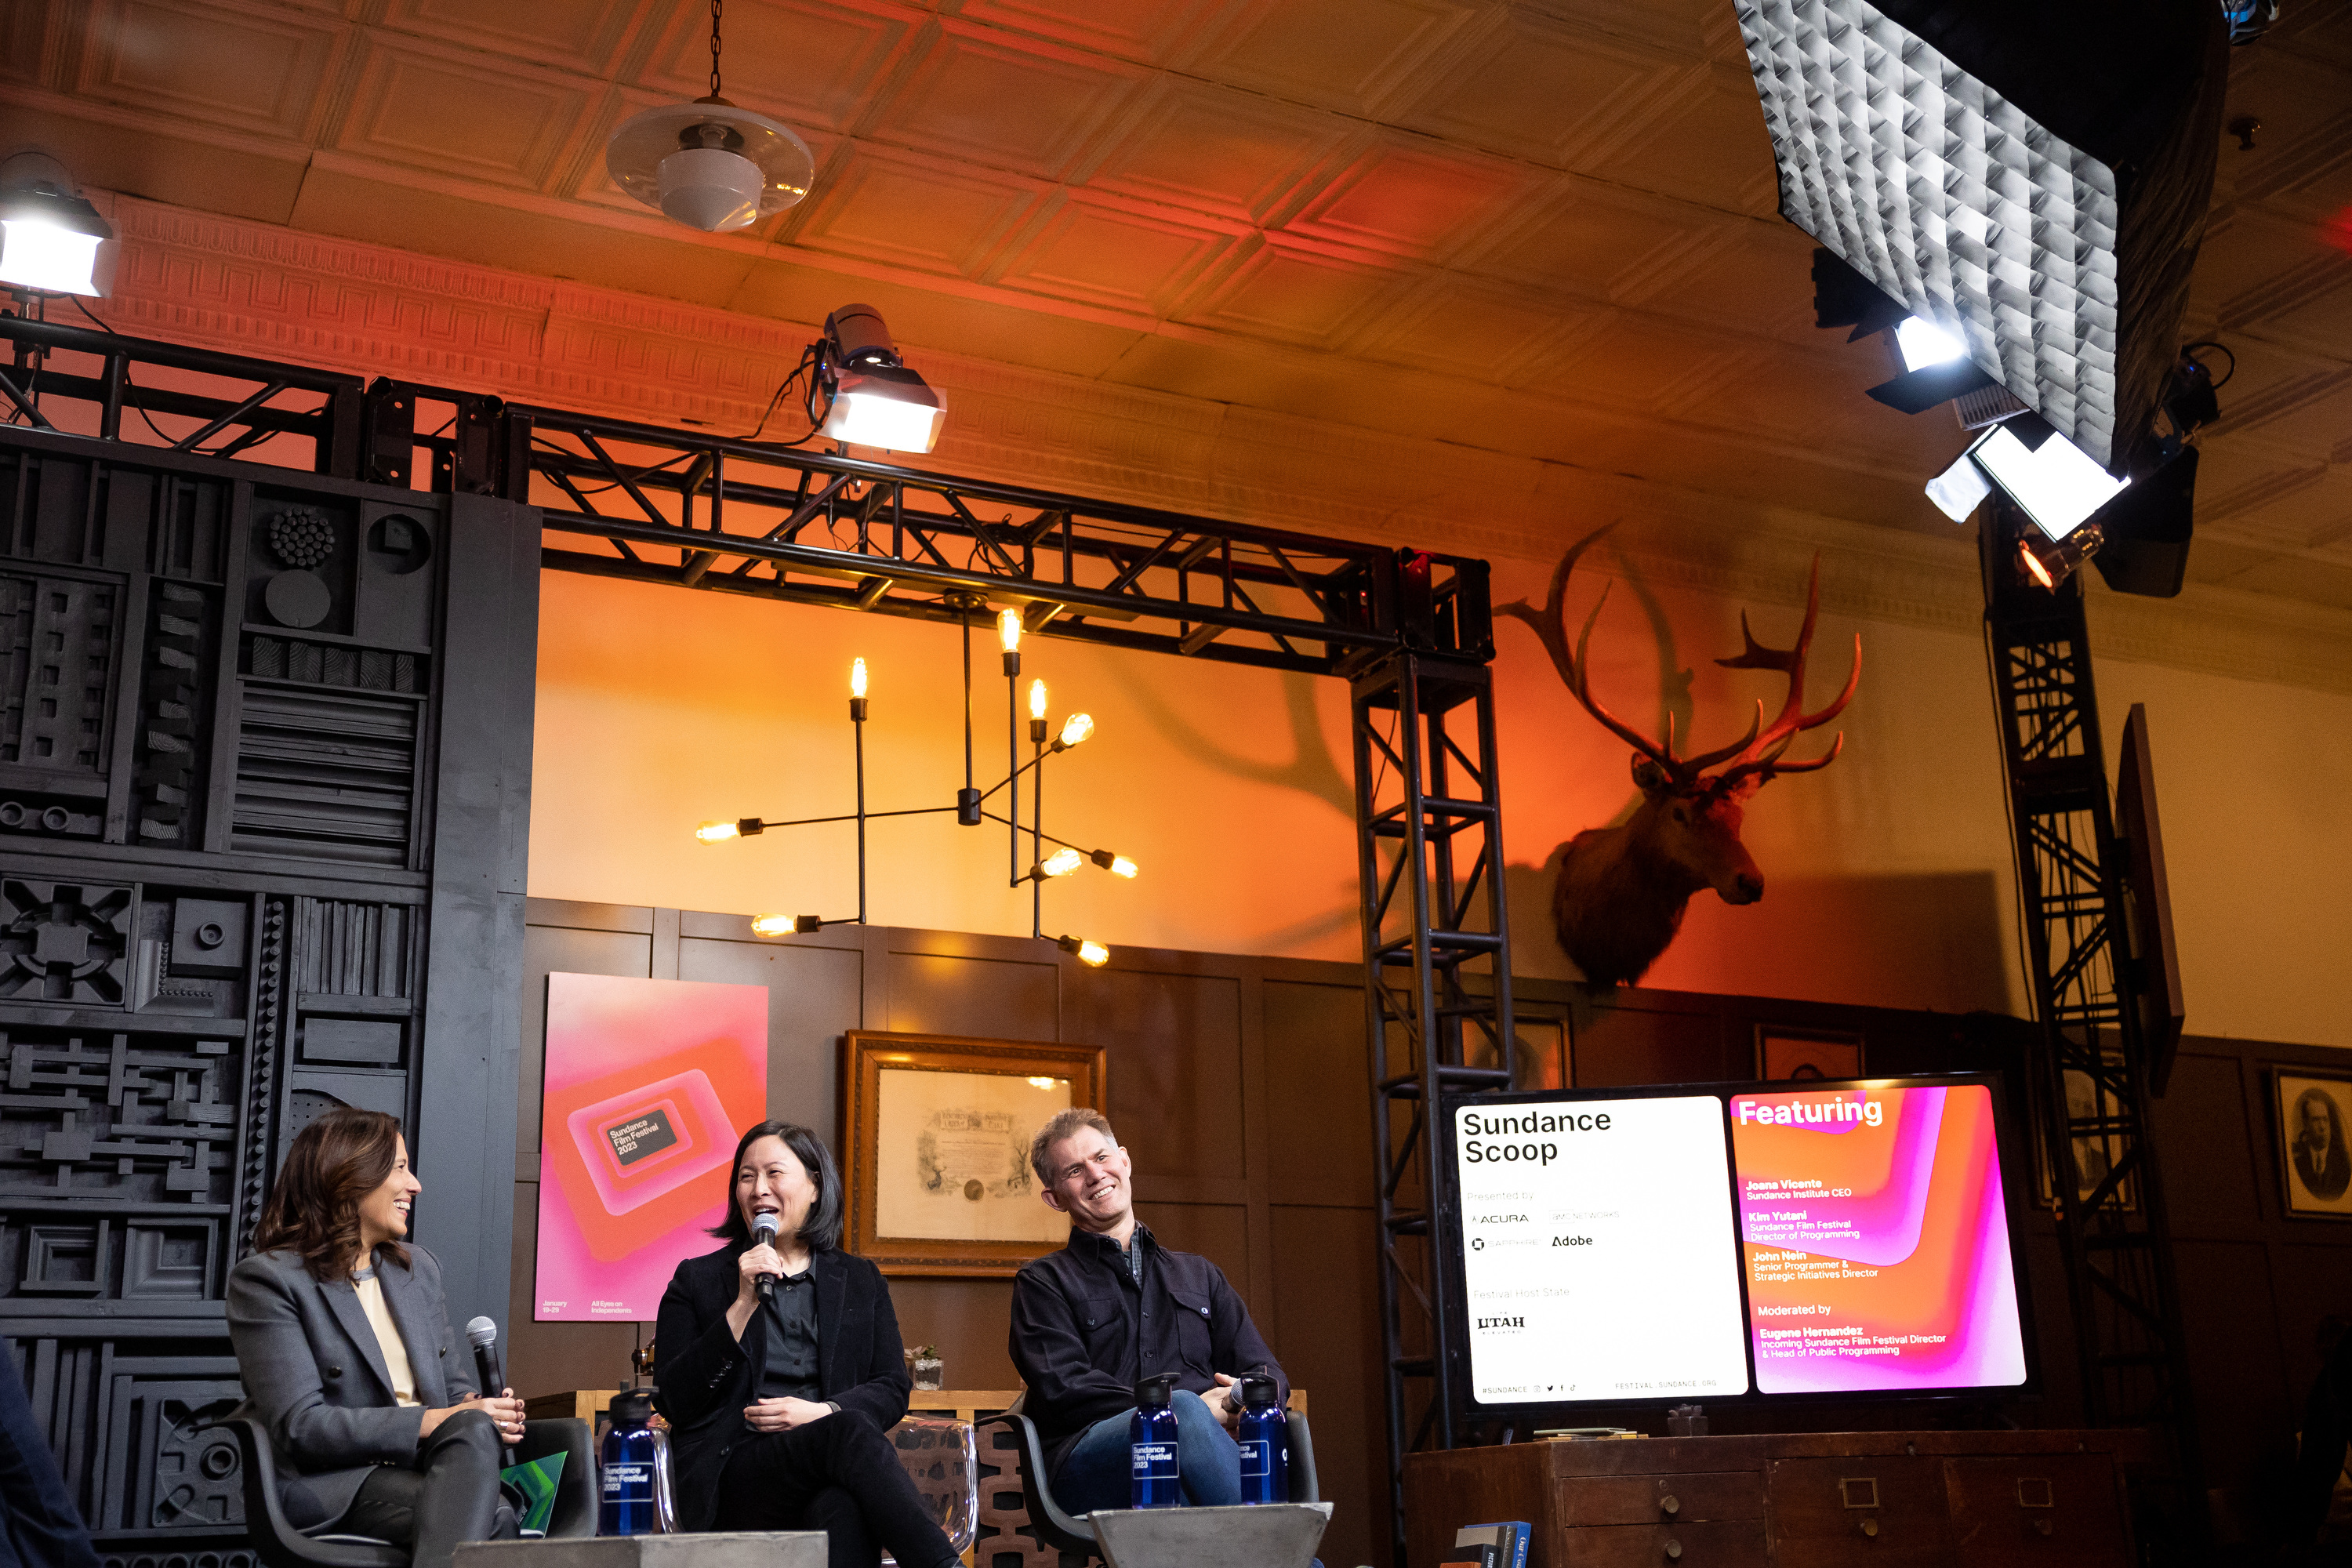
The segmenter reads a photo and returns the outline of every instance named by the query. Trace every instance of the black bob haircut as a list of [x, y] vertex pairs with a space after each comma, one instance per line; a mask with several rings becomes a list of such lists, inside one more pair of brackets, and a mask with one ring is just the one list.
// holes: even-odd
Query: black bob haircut
[[708, 1233], [746, 1249], [753, 1244], [751, 1234], [734, 1196], [736, 1177], [749, 1146], [763, 1137], [780, 1138], [804, 1167], [816, 1191], [797, 1238], [813, 1252], [835, 1250], [839, 1247], [843, 1215], [842, 1183], [835, 1161], [823, 1142], [809, 1129], [799, 1124], [773, 1121], [758, 1123], [744, 1131], [727, 1172], [726, 1219]]

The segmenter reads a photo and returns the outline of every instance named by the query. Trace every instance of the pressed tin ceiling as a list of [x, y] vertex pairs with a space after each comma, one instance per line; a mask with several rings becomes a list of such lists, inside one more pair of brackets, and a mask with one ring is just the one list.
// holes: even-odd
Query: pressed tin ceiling
[[[855, 297], [878, 304], [904, 344], [1144, 392], [1443, 443], [1446, 450], [1662, 481], [1684, 492], [1922, 532], [1947, 531], [1918, 489], [1961, 445], [1948, 412], [1905, 418], [1861, 396], [1888, 369], [1877, 348], [1811, 327], [1808, 239], [1776, 216], [1771, 156], [1727, 0], [1601, 0], [1510, 5], [1447, 0], [728, 0], [726, 95], [795, 127], [818, 158], [811, 197], [739, 237], [703, 237], [666, 223], [617, 191], [602, 167], [604, 136], [635, 110], [706, 91], [709, 7], [702, 0], [0, 0], [0, 147], [39, 142], [94, 187], [222, 217], [801, 324]], [[2227, 140], [2189, 328], [2233, 347], [2241, 363], [2205, 447], [2191, 580], [2352, 609], [2352, 5], [2288, 0], [2281, 25], [2233, 58], [2229, 114], [2263, 121], [2251, 152]]]

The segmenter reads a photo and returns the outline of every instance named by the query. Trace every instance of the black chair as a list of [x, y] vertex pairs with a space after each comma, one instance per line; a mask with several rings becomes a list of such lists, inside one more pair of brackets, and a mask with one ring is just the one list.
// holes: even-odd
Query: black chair
[[[1098, 1542], [1090, 1516], [1073, 1516], [1062, 1510], [1050, 1493], [1043, 1449], [1034, 1422], [1022, 1412], [1025, 1390], [1004, 1413], [977, 1420], [976, 1426], [1004, 1425], [1014, 1434], [1021, 1463], [1024, 1500], [1032, 1525], [1044, 1543], [1062, 1552], [1100, 1556]], [[1320, 1502], [1309, 1422], [1303, 1411], [1288, 1413], [1290, 1501]]]
[[[334, 1533], [305, 1536], [282, 1512], [276, 1477], [274, 1448], [259, 1421], [237, 1417], [223, 1424], [234, 1430], [242, 1464], [247, 1528], [265, 1568], [410, 1568], [409, 1550], [370, 1537]], [[561, 1451], [568, 1454], [546, 1536], [551, 1539], [593, 1537], [597, 1523], [598, 1498], [591, 1425], [576, 1417], [527, 1421], [523, 1439], [508, 1453], [509, 1463], [522, 1463]]]

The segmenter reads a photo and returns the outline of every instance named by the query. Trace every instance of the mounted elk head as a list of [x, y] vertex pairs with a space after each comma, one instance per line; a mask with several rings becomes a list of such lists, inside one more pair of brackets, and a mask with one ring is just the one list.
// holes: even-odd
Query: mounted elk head
[[1861, 646], [1856, 637], [1852, 673], [1837, 699], [1814, 713], [1801, 709], [1805, 663], [1817, 619], [1819, 561], [1814, 562], [1803, 621], [1793, 647], [1782, 651], [1758, 644], [1742, 612], [1743, 654], [1716, 661], [1726, 668], [1771, 670], [1786, 676], [1787, 691], [1780, 714], [1766, 726], [1760, 700], [1748, 736], [1730, 745], [1685, 758], [1677, 754], [1671, 714], [1662, 741], [1654, 741], [1617, 717], [1591, 693], [1588, 644], [1608, 595], [1605, 588], [1571, 647], [1563, 606], [1568, 580], [1580, 554], [1611, 531], [1605, 527], [1570, 548], [1555, 569], [1540, 612], [1521, 600], [1496, 608], [1534, 628], [1571, 693], [1600, 723], [1633, 748], [1633, 777], [1643, 798], [1629, 818], [1616, 826], [1579, 832], [1565, 852], [1554, 893], [1554, 919], [1560, 943], [1591, 984], [1613, 984], [1637, 980], [1674, 940], [1691, 896], [1710, 886], [1728, 904], [1748, 904], [1762, 899], [1766, 882], [1740, 839], [1746, 805], [1757, 790], [1778, 774], [1815, 771], [1833, 761], [1843, 747], [1842, 731], [1825, 754], [1803, 762], [1783, 760], [1800, 733], [1832, 721], [1850, 702], [1860, 680]]

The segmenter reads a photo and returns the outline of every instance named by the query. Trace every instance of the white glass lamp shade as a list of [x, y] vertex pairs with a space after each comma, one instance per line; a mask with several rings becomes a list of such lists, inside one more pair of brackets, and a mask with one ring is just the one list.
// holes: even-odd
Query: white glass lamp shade
[[606, 142], [606, 163], [616, 183], [633, 197], [678, 221], [713, 233], [740, 228], [797, 203], [806, 195], [814, 175], [814, 161], [806, 143], [786, 126], [760, 114], [720, 101], [667, 105], [640, 112], [616, 127]]
[[898, 451], [927, 453], [934, 449], [945, 420], [943, 402], [917, 372], [902, 367], [870, 365], [842, 372], [834, 403], [822, 426], [824, 436], [849, 444]]

